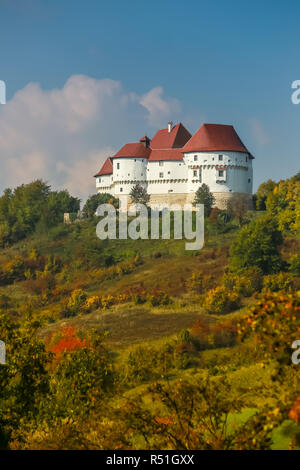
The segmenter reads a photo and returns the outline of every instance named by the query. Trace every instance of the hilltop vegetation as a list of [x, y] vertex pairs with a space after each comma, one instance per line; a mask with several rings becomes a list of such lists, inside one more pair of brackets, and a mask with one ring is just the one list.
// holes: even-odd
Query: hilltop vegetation
[[255, 198], [257, 211], [241, 211], [241, 205], [234, 204], [226, 211], [207, 209], [204, 249], [197, 251], [185, 251], [185, 240], [99, 240], [95, 233], [98, 218], [93, 215], [100, 198], [93, 197], [88, 200], [83, 211], [86, 218], [69, 225], [61, 224], [64, 212], [77, 212], [80, 202], [64, 191], [54, 193], [42, 180], [6, 192], [0, 199], [0, 339], [6, 342], [8, 364], [0, 366], [0, 444], [2, 448], [27, 449], [248, 449], [295, 448], [300, 446], [299, 365], [292, 363], [292, 342], [299, 339], [300, 289], [300, 174], [293, 178], [276, 183], [270, 181], [260, 186]]
[[79, 209], [80, 200], [69, 195], [68, 191], [51, 191], [50, 186], [41, 180], [37, 180], [29, 184], [20, 186], [13, 191], [9, 188], [5, 190], [3, 195], [0, 199], [0, 246], [4, 247], [19, 240], [23, 239], [34, 232], [44, 231], [44, 232], [60, 223], [63, 219], [64, 212], [77, 212]]

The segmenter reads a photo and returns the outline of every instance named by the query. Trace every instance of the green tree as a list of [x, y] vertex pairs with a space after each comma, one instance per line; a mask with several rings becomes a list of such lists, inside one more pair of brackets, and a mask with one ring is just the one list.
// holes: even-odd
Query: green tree
[[6, 313], [0, 312], [0, 339], [5, 342], [6, 348], [6, 364], [0, 366], [0, 436], [2, 433], [2, 442], [8, 441], [12, 432], [16, 432], [18, 428], [22, 423], [29, 422], [33, 423], [37, 421], [40, 413], [41, 402], [49, 400], [49, 374], [47, 368], [49, 362], [51, 358], [51, 353], [46, 352], [45, 346], [42, 342], [36, 335], [37, 328], [40, 326], [37, 322], [33, 322], [30, 317], [23, 319], [23, 325], [15, 324]]
[[52, 419], [53, 415], [69, 417], [72, 415], [80, 415], [87, 416], [90, 410], [95, 409], [95, 404], [104, 399], [105, 395], [112, 390], [114, 378], [112, 367], [108, 355], [104, 349], [99, 346], [98, 348], [84, 347], [72, 352], [65, 352], [52, 377], [51, 384], [51, 388], [53, 396], [53, 402], [49, 404], [48, 418]]
[[213, 195], [210, 191], [208, 186], [207, 185], [203, 183], [198, 189], [195, 194], [195, 199], [194, 197], [193, 205], [196, 206], [196, 204], [204, 204], [204, 213], [205, 217], [208, 217], [211, 211], [212, 207], [215, 202], [215, 199]]
[[45, 211], [42, 217], [42, 222], [48, 227], [52, 227], [62, 222], [63, 218], [63, 214], [67, 212], [72, 213], [78, 212], [80, 208], [80, 199], [75, 197], [71, 196], [67, 190], [60, 191], [56, 191], [50, 192], [47, 200], [47, 204], [45, 207]]
[[142, 204], [147, 205], [150, 200], [150, 197], [147, 192], [146, 188], [143, 187], [139, 184], [137, 184], [131, 189], [130, 193], [131, 203], [134, 204]]
[[283, 243], [282, 235], [278, 228], [277, 219], [269, 215], [265, 215], [252, 221], [249, 225], [245, 226], [240, 230], [236, 239], [233, 243], [230, 250], [230, 267], [232, 272], [239, 273], [248, 268], [255, 266], [261, 269], [264, 274], [270, 274], [278, 272], [282, 266], [282, 260], [278, 248]]
[[266, 205], [267, 211], [272, 214], [272, 216], [277, 218], [280, 230], [289, 232], [300, 235], [300, 183], [297, 174], [296, 176], [287, 180], [280, 181], [273, 191], [268, 194]]
[[110, 194], [106, 193], [102, 194], [98, 193], [97, 194], [91, 195], [87, 200], [84, 206], [82, 211], [85, 217], [91, 217], [96, 214], [95, 213], [97, 209], [97, 207], [101, 204], [113, 204], [115, 208], [118, 208], [119, 204], [119, 200], [115, 198]]
[[68, 191], [51, 191], [49, 185], [40, 179], [27, 184], [16, 187], [13, 192], [11, 189], [6, 189], [0, 200], [0, 243], [2, 247], [8, 243], [12, 243], [22, 239], [32, 233], [38, 228], [47, 229], [62, 222], [64, 212], [73, 212], [78, 211], [80, 203], [79, 199], [69, 195]]
[[[129, 399], [119, 411], [119, 421], [127, 423], [127, 428], [134, 430], [135, 434], [144, 440], [143, 449], [149, 449], [153, 448], [162, 449], [190, 450], [194, 449], [213, 450], [241, 449], [239, 438], [245, 424], [231, 427], [229, 423], [229, 417], [239, 413], [245, 407], [248, 390], [244, 388], [234, 389], [226, 377], [222, 376], [217, 381], [212, 377], [204, 374], [193, 381], [181, 380], [171, 386], [170, 383], [157, 383], [149, 387], [147, 391], [152, 397], [152, 408], [145, 404], [144, 395], [140, 394], [133, 400]], [[257, 442], [252, 448], [269, 448], [271, 440], [267, 439], [262, 442]], [[123, 437], [125, 446], [126, 442], [127, 433]]]
[[266, 210], [266, 201], [268, 196], [274, 189], [276, 185], [276, 184], [273, 180], [269, 179], [268, 181], [262, 183], [259, 187], [256, 194], [256, 209], [259, 210]]

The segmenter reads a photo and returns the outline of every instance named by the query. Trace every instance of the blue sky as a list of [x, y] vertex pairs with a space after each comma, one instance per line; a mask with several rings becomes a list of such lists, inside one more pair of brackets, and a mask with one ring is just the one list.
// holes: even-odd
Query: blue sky
[[[204, 122], [233, 124], [244, 142], [256, 157], [254, 164], [255, 187], [269, 177], [276, 180], [290, 176], [300, 170], [299, 130], [300, 124], [300, 106], [291, 103], [291, 83], [300, 77], [299, 52], [300, 30], [300, 1], [251, 1], [223, 0], [150, 1], [122, 0], [109, 1], [93, 0], [0, 0], [0, 79], [7, 83], [7, 104], [0, 107], [0, 158], [7, 169], [0, 179], [0, 189], [12, 185], [41, 176], [55, 186], [66, 186], [75, 193], [83, 167], [87, 169], [86, 178], [91, 178], [82, 191], [82, 197], [93, 189], [93, 180], [89, 175], [95, 173], [106, 155], [120, 147], [124, 142], [137, 140], [145, 132], [151, 137], [159, 126], [166, 127], [167, 120], [182, 121], [192, 133]], [[69, 96], [75, 97], [88, 84], [91, 77], [96, 94], [83, 98], [82, 109], [86, 109], [76, 124], [72, 120]], [[66, 126], [72, 130], [63, 135], [56, 122], [63, 122], [63, 116], [71, 122]], [[50, 112], [59, 113], [61, 121], [49, 118]], [[68, 80], [73, 76], [82, 78], [68, 86]], [[47, 109], [47, 118], [39, 114], [44, 105]], [[90, 109], [96, 99], [97, 109]], [[77, 168], [70, 174], [70, 164]], [[27, 84], [37, 83], [36, 89]], [[76, 142], [76, 148], [72, 148], [71, 141]], [[152, 98], [156, 108], [150, 107]], [[81, 164], [86, 155], [86, 165]], [[62, 105], [59, 93], [63, 94]]]

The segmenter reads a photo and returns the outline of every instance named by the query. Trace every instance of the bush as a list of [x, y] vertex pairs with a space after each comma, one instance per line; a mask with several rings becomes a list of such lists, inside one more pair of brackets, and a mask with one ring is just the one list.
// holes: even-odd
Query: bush
[[99, 296], [96, 295], [88, 298], [87, 298], [85, 303], [83, 306], [84, 311], [87, 313], [88, 313], [102, 306], [102, 304], [101, 300]]
[[197, 349], [201, 350], [224, 347], [230, 347], [234, 345], [236, 341], [237, 332], [237, 328], [236, 324], [229, 321], [224, 321], [215, 323], [206, 318], [201, 318], [196, 321], [191, 330], [190, 336], [191, 340]]
[[156, 292], [147, 296], [147, 299], [151, 306], [155, 306], [166, 305], [170, 304], [170, 298], [168, 294], [161, 291], [157, 292]]
[[289, 263], [289, 270], [292, 275], [298, 277], [296, 276], [300, 276], [300, 256], [298, 255], [294, 255], [290, 258]]
[[174, 359], [175, 355], [174, 346], [167, 344], [159, 348], [156, 348], [144, 346], [139, 346], [133, 349], [129, 354], [124, 367], [122, 369], [121, 378], [127, 383], [133, 383], [136, 387], [136, 384], [159, 378], [168, 374], [169, 370], [175, 367]]
[[102, 281], [115, 279], [123, 276], [124, 275], [129, 274], [135, 270], [139, 265], [143, 264], [143, 260], [138, 253], [136, 256], [128, 261], [125, 261], [118, 264], [107, 267], [103, 269], [99, 269], [93, 272], [96, 279], [102, 282]]
[[55, 241], [65, 237], [71, 232], [71, 229], [69, 225], [65, 224], [60, 224], [55, 227], [51, 228], [48, 232], [48, 236], [49, 240], [51, 240]]
[[203, 307], [210, 313], [216, 313], [218, 314], [223, 313], [227, 313], [238, 308], [240, 304], [238, 293], [229, 291], [225, 286], [219, 286], [214, 289], [209, 290], [205, 295], [204, 300]]
[[287, 292], [292, 290], [293, 282], [292, 276], [290, 274], [281, 272], [277, 274], [265, 276], [263, 282], [263, 290], [266, 291], [276, 292], [281, 290]]
[[202, 294], [212, 287], [212, 285], [213, 279], [211, 275], [203, 275], [203, 273], [199, 272], [197, 273], [192, 273], [191, 277], [187, 279], [186, 284], [187, 289], [195, 294]]
[[146, 296], [141, 293], [137, 293], [132, 295], [131, 299], [134, 303], [136, 305], [140, 305], [145, 303], [147, 299]]
[[[239, 327], [239, 331], [243, 339], [250, 337], [253, 341], [253, 336], [257, 347], [264, 352], [269, 359], [276, 360], [281, 367], [285, 364], [289, 369], [293, 369], [293, 365], [291, 359], [291, 346], [294, 341], [299, 339], [300, 298], [300, 291], [287, 294], [283, 292], [275, 293], [269, 292], [265, 293], [249, 311], [247, 317], [243, 318]], [[293, 394], [293, 386], [289, 389]], [[275, 379], [281, 380], [281, 375]], [[298, 374], [296, 368], [294, 373]]]
[[66, 301], [66, 306], [63, 312], [63, 316], [66, 317], [74, 316], [79, 313], [79, 312], [83, 307], [86, 301], [87, 297], [86, 293], [81, 289], [76, 289], [72, 291], [70, 298]]
[[177, 340], [171, 344], [170, 343], [166, 343], [159, 347], [147, 346], [138, 346], [131, 350], [123, 367], [121, 373], [121, 378], [126, 384], [131, 383], [135, 386], [139, 383], [141, 383], [157, 379], [168, 375], [172, 369], [186, 369], [190, 363], [191, 359], [189, 353], [195, 351], [192, 342], [188, 340], [184, 341], [180, 333]]
[[225, 273], [223, 279], [224, 286], [230, 290], [238, 294], [246, 297], [250, 296], [256, 292], [260, 292], [262, 288], [263, 277], [262, 272], [259, 268], [255, 267], [251, 267], [243, 271], [241, 275], [237, 276], [230, 273]]
[[101, 299], [101, 304], [102, 308], [106, 309], [113, 305], [114, 303], [114, 297], [110, 295], [106, 295], [108, 296], [102, 296]]

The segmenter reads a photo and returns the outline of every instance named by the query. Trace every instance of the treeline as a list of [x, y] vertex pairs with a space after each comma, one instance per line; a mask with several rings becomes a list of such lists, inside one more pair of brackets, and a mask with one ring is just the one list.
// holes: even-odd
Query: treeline
[[9, 188], [5, 190], [0, 200], [0, 246], [2, 247], [23, 239], [37, 230], [45, 231], [63, 221], [63, 214], [66, 212], [77, 212], [80, 207], [80, 199], [71, 196], [67, 190], [56, 191], [52, 191], [50, 185], [39, 179], [28, 184], [19, 186], [13, 190]]

